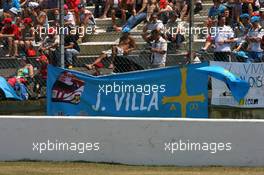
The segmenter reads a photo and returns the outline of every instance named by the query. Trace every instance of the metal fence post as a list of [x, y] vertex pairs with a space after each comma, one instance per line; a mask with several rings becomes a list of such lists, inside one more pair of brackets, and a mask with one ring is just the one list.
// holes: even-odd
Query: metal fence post
[[189, 0], [191, 1], [190, 4], [189, 19], [189, 56], [188, 60], [189, 59], [188, 61], [191, 63], [193, 59], [193, 43], [194, 39], [193, 38], [193, 34], [192, 30], [194, 21], [194, 0]]
[[64, 29], [64, 0], [60, 0], [59, 3], [60, 20], [60, 26], [58, 27], [60, 27], [59, 31], [60, 31], [59, 33], [60, 37], [59, 35], [60, 39], [60, 64], [61, 68], [64, 68], [65, 66], [64, 45], [64, 32], [66, 31], [62, 30], [61, 29], [62, 26]]

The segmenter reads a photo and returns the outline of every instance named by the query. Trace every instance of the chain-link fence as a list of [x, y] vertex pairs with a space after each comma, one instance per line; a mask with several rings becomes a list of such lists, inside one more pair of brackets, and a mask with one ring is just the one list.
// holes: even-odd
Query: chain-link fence
[[[205, 61], [215, 60], [222, 61], [241, 61], [246, 62], [248, 54], [244, 52], [231, 52], [233, 48], [228, 51], [221, 52], [216, 50], [220, 47], [230, 43], [221, 43], [213, 42], [211, 33], [205, 33], [198, 29], [209, 30], [207, 11], [212, 5], [211, 1], [206, 2], [202, 11], [195, 11], [196, 15], [192, 15], [191, 21], [187, 12], [178, 14], [174, 9], [157, 13], [155, 11], [148, 13], [143, 12], [135, 14], [129, 7], [132, 4], [118, 5], [105, 3], [102, 1], [92, 1], [73, 3], [76, 1], [46, 1], [20, 1], [21, 7], [9, 8], [5, 6], [1, 0], [4, 9], [0, 11], [0, 26], [1, 30], [0, 41], [0, 76], [4, 77], [14, 88], [15, 83], [21, 83], [20, 77], [26, 80], [22, 80], [28, 89], [31, 98], [44, 97], [46, 84], [47, 64], [51, 64], [88, 73], [94, 75], [99, 75], [126, 72], [147, 69], [158, 67], [180, 65]], [[153, 51], [157, 49], [163, 50], [167, 42], [167, 48], [164, 54], [159, 51]], [[158, 31], [159, 37], [164, 39], [155, 39], [155, 32], [152, 31]], [[138, 11], [143, 4], [136, 4], [136, 11]], [[195, 29], [194, 34], [189, 31]], [[163, 61], [157, 63], [155, 59]], [[196, 5], [192, 7], [196, 9]]]

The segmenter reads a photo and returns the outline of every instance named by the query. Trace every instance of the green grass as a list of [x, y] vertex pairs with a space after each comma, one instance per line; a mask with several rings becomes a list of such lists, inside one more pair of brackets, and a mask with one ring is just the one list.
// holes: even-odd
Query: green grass
[[250, 168], [228, 167], [202, 167], [198, 168], [194, 167], [164, 167], [142, 166], [129, 166], [125, 165], [103, 164], [91, 163], [63, 162], [0, 162], [0, 175], [63, 175], [124, 175], [264, 175], [264, 168]]

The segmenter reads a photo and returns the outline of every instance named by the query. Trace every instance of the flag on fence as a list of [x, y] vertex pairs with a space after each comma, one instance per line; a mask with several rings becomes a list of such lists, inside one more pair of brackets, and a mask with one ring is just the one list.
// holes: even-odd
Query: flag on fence
[[208, 118], [208, 77], [195, 69], [199, 67], [207, 66], [208, 63], [199, 64], [189, 65], [185, 67], [173, 67], [158, 69], [125, 73], [96, 77], [75, 71], [58, 68], [52, 66], [48, 66], [47, 96], [47, 111], [48, 115], [71, 115], [94, 116], [133, 117], [166, 117], [170, 118], [179, 117]]
[[0, 88], [4, 93], [6, 98], [10, 98], [20, 100], [22, 100], [16, 93], [15, 91], [9, 84], [5, 79], [6, 78], [0, 77]]
[[248, 92], [249, 88], [249, 83], [246, 81], [241, 79], [222, 67], [218, 66], [207, 66], [205, 67], [197, 68], [197, 70], [199, 70], [202, 72], [204, 72], [212, 77], [222, 81], [226, 83], [227, 86], [231, 92], [235, 99], [235, 100], [239, 102], [242, 98], [243, 99]]

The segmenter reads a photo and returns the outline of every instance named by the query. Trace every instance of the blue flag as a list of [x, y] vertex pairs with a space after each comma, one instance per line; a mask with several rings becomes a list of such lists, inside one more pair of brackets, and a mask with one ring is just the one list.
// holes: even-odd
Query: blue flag
[[182, 68], [178, 67], [173, 67], [158, 69], [133, 72], [96, 77], [75, 71], [58, 68], [52, 66], [48, 66], [47, 96], [47, 111], [48, 115], [71, 115], [94, 116], [138, 117], [168, 117], [172, 118], [179, 117], [204, 118], [208, 118], [208, 91], [207, 87], [208, 81], [208, 77], [195, 69], [209, 64], [203, 63], [187, 66]]
[[4, 93], [7, 99], [8, 98], [20, 100], [22, 100], [16, 93], [14, 89], [9, 84], [5, 79], [6, 78], [0, 77], [0, 90], [1, 88]]
[[248, 82], [246, 81], [241, 79], [222, 67], [218, 66], [207, 66], [205, 67], [197, 68], [197, 70], [199, 70], [213, 77], [226, 83], [227, 87], [228, 87], [235, 99], [235, 100], [239, 102], [240, 100], [244, 98], [246, 94], [247, 94], [250, 87]]

